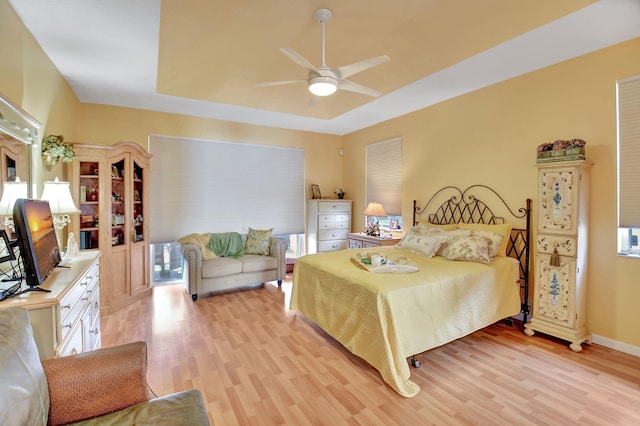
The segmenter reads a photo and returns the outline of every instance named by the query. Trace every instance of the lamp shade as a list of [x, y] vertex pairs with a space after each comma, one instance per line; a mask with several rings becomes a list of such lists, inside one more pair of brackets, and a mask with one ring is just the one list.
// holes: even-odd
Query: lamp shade
[[369, 203], [363, 212], [364, 215], [369, 216], [376, 216], [378, 217], [387, 215], [382, 205], [375, 201]]
[[0, 217], [12, 217], [14, 205], [17, 199], [22, 198], [27, 198], [28, 194], [28, 187], [27, 182], [21, 181], [19, 177], [15, 177], [15, 181], [5, 182], [3, 184], [3, 189], [2, 196], [0, 200]]
[[77, 213], [81, 211], [76, 206], [71, 196], [68, 182], [60, 182], [57, 176], [54, 181], [46, 181], [44, 184], [44, 190], [41, 199], [49, 202], [52, 215], [59, 215]]
[[336, 92], [337, 88], [337, 83], [336, 79], [328, 76], [316, 76], [309, 79], [308, 84], [309, 91], [313, 94], [317, 96], [328, 96]]

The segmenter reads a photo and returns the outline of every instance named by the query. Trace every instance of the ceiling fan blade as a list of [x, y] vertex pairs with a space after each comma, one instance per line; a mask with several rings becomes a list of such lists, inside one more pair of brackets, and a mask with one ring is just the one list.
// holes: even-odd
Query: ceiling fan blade
[[375, 90], [361, 85], [348, 80], [343, 79], [339, 81], [338, 88], [340, 90], [345, 90], [366, 95], [374, 97], [377, 97], [382, 93]]
[[255, 86], [260, 87], [264, 87], [277, 86], [295, 83], [301, 83], [299, 82], [307, 83], [307, 80], [299, 79], [297, 80], [278, 81], [270, 82], [259, 83]]
[[372, 58], [348, 65], [342, 66], [336, 69], [337, 73], [339, 74], [339, 78], [346, 78], [350, 76], [373, 67], [381, 65], [390, 61], [389, 57], [385, 55], [373, 58]]
[[311, 63], [298, 53], [294, 50], [290, 48], [280, 48], [281, 52], [283, 53], [300, 66], [310, 71], [315, 72], [319, 74], [319, 71]]

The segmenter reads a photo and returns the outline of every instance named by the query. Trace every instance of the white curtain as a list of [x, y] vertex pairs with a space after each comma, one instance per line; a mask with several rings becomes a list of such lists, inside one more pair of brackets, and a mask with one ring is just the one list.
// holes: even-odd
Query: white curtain
[[149, 140], [149, 151], [152, 155], [150, 173], [150, 197], [151, 243], [169, 242], [191, 233], [226, 232], [234, 231], [245, 233], [249, 227], [256, 229], [274, 229], [274, 234], [292, 234], [304, 232], [304, 210], [305, 206], [304, 179], [304, 150], [240, 143], [236, 143], [155, 135], [150, 135]]

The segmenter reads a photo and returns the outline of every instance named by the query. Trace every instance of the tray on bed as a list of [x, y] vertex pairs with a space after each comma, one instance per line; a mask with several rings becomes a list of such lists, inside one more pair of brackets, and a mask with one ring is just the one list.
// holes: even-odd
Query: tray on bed
[[357, 266], [367, 271], [377, 273], [409, 273], [416, 272], [420, 269], [416, 264], [409, 259], [401, 256], [396, 258], [391, 259], [383, 258], [383, 263], [379, 266], [373, 266], [371, 263], [370, 258], [360, 253], [357, 253], [351, 257], [351, 261]]

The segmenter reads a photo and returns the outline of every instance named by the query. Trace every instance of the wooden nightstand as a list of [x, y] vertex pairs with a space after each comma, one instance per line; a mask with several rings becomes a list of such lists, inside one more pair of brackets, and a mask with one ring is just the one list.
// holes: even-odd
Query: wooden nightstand
[[347, 237], [348, 243], [348, 248], [352, 249], [355, 248], [367, 248], [384, 246], [388, 246], [397, 244], [401, 239], [396, 237], [390, 238], [384, 238], [372, 236], [369, 236], [364, 233], [349, 233]]

